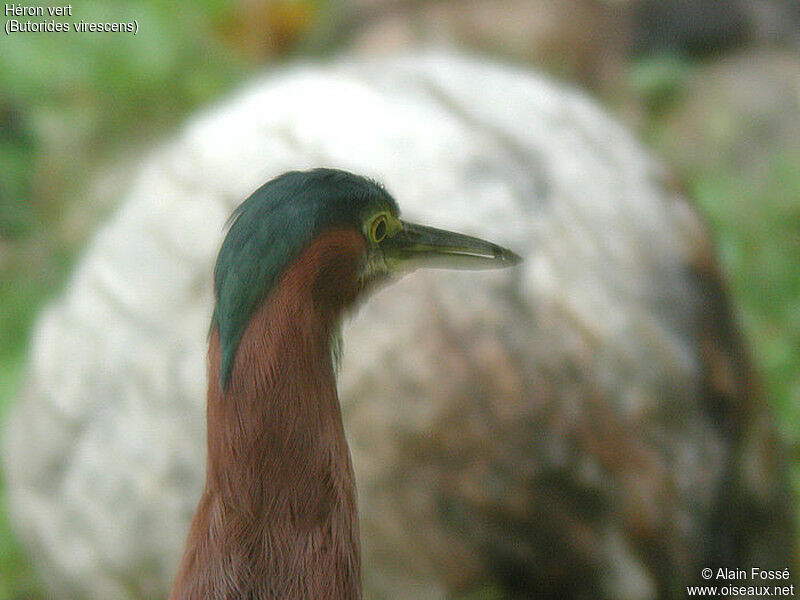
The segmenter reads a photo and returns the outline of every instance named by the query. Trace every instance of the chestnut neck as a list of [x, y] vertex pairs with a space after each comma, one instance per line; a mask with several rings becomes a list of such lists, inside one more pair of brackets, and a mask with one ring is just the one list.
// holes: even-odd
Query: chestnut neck
[[354, 230], [333, 230], [317, 238], [289, 267], [250, 320], [238, 348], [227, 388], [220, 387], [220, 345], [216, 328], [210, 338], [207, 413], [207, 468], [205, 488], [189, 532], [186, 549], [171, 598], [220, 598], [352, 600], [360, 598], [359, 549], [355, 483], [339, 405], [330, 342], [343, 310], [354, 301], [359, 291], [357, 268], [366, 248], [363, 236]]

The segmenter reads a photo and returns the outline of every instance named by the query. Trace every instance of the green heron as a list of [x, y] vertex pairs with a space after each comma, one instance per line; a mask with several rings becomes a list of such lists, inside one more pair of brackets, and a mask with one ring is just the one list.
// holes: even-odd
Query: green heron
[[514, 253], [485, 240], [401, 221], [395, 199], [382, 187], [369, 179], [339, 170], [319, 169], [282, 174], [257, 190], [236, 210], [216, 263], [214, 278], [216, 304], [211, 324], [207, 405], [207, 480], [188, 534], [187, 545], [170, 598], [329, 599], [360, 598], [360, 556], [355, 482], [337, 394], [334, 353], [341, 315], [377, 282], [418, 267], [494, 268], [515, 265], [520, 259]]

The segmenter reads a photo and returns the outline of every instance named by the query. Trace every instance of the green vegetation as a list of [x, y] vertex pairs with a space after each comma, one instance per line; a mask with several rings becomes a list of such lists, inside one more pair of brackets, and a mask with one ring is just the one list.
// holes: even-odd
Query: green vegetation
[[632, 91], [647, 110], [650, 119], [657, 119], [659, 114], [670, 107], [674, 106], [684, 92], [688, 77], [692, 70], [692, 64], [682, 57], [671, 54], [648, 57], [630, 64], [628, 80]]
[[800, 432], [800, 405], [796, 402], [800, 395], [800, 196], [800, 154], [785, 154], [778, 149], [770, 156], [760, 176], [727, 170], [699, 174], [692, 178], [691, 189], [701, 209], [707, 216], [715, 233], [718, 250], [732, 286], [734, 298], [736, 302], [769, 398], [778, 410], [784, 432], [797, 443]]
[[[731, 70], [715, 69], [713, 64], [694, 63], [673, 55], [657, 55], [634, 62], [629, 68], [629, 86], [647, 114], [642, 129], [647, 140], [683, 178], [690, 195], [710, 225], [721, 264], [731, 288], [735, 308], [757, 366], [768, 401], [775, 406], [784, 434], [796, 445], [800, 440], [800, 311], [800, 145], [786, 142], [787, 134], [781, 131], [792, 118], [792, 114], [772, 114], [764, 110], [751, 115], [737, 102], [724, 97], [733, 85], [748, 86], [747, 80], [735, 85]], [[774, 113], [780, 91], [765, 92], [766, 103]], [[691, 97], [694, 90], [700, 97]]]

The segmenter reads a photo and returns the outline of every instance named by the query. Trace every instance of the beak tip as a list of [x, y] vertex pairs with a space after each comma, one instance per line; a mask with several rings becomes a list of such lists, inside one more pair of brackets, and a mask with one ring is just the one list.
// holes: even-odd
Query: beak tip
[[508, 267], [515, 266], [521, 263], [523, 259], [516, 253], [503, 247], [497, 246], [495, 249], [495, 259], [504, 267]]

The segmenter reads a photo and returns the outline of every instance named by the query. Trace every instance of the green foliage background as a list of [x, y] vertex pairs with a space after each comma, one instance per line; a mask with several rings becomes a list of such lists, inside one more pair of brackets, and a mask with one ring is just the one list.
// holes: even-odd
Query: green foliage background
[[[73, 20], [139, 21], [140, 34], [31, 34], [0, 37], [0, 379], [0, 422], [13, 398], [24, 369], [31, 326], [41, 307], [60, 289], [87, 237], [114, 205], [114, 197], [99, 205], [87, 202], [87, 187], [105, 170], [168, 135], [190, 111], [211, 102], [261, 68], [294, 53], [315, 51], [314, 34], [330, 16], [333, 3], [320, 1], [261, 3], [271, 6], [272, 30], [263, 31], [262, 39], [278, 39], [274, 45], [249, 44], [248, 15], [241, 12], [243, 4], [227, 0], [206, 0], [190, 3], [81, 0], [73, 3]], [[762, 156], [757, 167], [745, 168], [726, 158], [724, 144], [735, 143], [736, 137], [707, 135], [709, 161], [683, 162], [681, 132], [670, 126], [670, 117], [691, 99], [685, 94], [694, 71], [705, 66], [673, 55], [633, 60], [625, 66], [621, 92], [605, 103], [625, 117], [634, 104], [644, 116], [635, 123], [644, 138], [676, 167], [712, 227], [734, 293], [736, 305], [769, 395], [789, 438], [796, 443], [800, 412], [800, 154], [795, 150], [777, 147]], [[17, 545], [0, 496], [0, 600], [43, 597], [33, 569]]]

